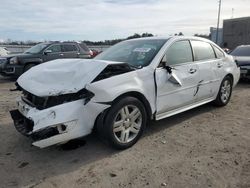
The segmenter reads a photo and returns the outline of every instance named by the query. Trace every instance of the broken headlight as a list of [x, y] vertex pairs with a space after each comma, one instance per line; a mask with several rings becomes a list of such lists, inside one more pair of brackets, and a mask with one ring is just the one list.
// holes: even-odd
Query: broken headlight
[[76, 93], [66, 94], [65, 94], [57, 96], [41, 97], [36, 96], [26, 91], [23, 91], [24, 97], [23, 95], [22, 100], [31, 106], [32, 106], [40, 110], [48, 108], [59, 105], [65, 103], [75, 101], [81, 99], [85, 99], [84, 105], [85, 104], [87, 104], [94, 95], [93, 93], [85, 89], [83, 89]]

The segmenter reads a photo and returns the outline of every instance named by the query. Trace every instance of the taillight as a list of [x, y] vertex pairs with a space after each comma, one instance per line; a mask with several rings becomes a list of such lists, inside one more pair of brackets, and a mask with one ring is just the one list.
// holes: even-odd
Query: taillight
[[90, 50], [89, 53], [90, 57], [94, 57], [92, 56], [94, 55], [92, 50]]

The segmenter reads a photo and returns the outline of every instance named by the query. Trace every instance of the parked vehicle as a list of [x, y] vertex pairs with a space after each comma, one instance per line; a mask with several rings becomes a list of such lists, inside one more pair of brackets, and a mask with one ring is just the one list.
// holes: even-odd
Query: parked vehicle
[[242, 45], [237, 47], [229, 54], [233, 56], [234, 56], [235, 60], [236, 60], [238, 65], [240, 66], [241, 78], [245, 78], [250, 79], [250, 45]]
[[3, 76], [19, 77], [22, 74], [31, 68], [39, 64], [56, 59], [71, 58], [91, 58], [92, 54], [92, 53], [84, 43], [70, 42], [47, 42], [45, 43], [41, 43], [34, 46], [29, 49], [22, 54], [14, 55], [10, 55], [3, 58], [0, 59], [2, 59], [0, 63], [0, 74]]
[[4, 47], [0, 47], [0, 57], [3, 56], [5, 56], [9, 54], [10, 52]]
[[93, 54], [91, 57], [94, 58], [95, 57], [103, 51], [98, 51], [94, 49], [91, 49], [91, 50]]
[[144, 130], [149, 119], [158, 120], [177, 114], [201, 105], [211, 102], [219, 106], [225, 106], [229, 102], [233, 88], [239, 80], [240, 71], [232, 56], [226, 54], [220, 47], [208, 40], [195, 37], [173, 37], [167, 38], [151, 37], [149, 38], [135, 39], [122, 42], [108, 49], [92, 60], [57, 60], [37, 66], [22, 75], [17, 81], [17, 89], [23, 92], [22, 97], [17, 100], [18, 109], [11, 112], [15, 127], [21, 133], [34, 139], [33, 145], [43, 148], [51, 145], [64, 143], [70, 140], [89, 135], [95, 128], [101, 137], [108, 141], [113, 147], [120, 149], [128, 148], [137, 142]]

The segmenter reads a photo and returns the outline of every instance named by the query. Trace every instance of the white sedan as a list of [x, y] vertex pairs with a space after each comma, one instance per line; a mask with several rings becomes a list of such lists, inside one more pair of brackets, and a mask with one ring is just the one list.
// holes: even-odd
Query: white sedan
[[0, 47], [0, 56], [7, 56], [10, 52], [4, 47]]
[[11, 111], [16, 129], [23, 134], [33, 139], [33, 145], [43, 148], [51, 145], [65, 143], [70, 140], [85, 136], [89, 134], [96, 129], [101, 137], [114, 147], [120, 149], [128, 148], [137, 142], [146, 126], [148, 119], [159, 120], [182, 112], [207, 103], [212, 102], [218, 106], [224, 106], [229, 102], [233, 88], [239, 80], [240, 71], [232, 57], [224, 53], [222, 49], [209, 40], [195, 37], [153, 37], [147, 38], [128, 40], [115, 45], [91, 60], [75, 59], [64, 59], [56, 60], [36, 66], [25, 73], [17, 80], [17, 88], [24, 93], [17, 101], [18, 109]]

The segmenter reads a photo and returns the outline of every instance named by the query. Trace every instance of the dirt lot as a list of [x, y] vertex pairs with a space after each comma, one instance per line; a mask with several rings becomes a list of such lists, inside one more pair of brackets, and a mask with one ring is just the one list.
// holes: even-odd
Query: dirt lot
[[133, 147], [124, 151], [115, 151], [103, 144], [93, 135], [87, 137], [85, 145], [74, 150], [64, 150], [59, 147], [52, 147], [45, 149], [40, 149], [31, 146], [31, 142], [26, 138], [20, 135], [14, 128], [8, 112], [15, 107], [14, 99], [19, 94], [8, 90], [13, 87], [15, 83], [0, 77], [0, 133], [1, 137], [0, 152], [0, 187], [44, 187], [48, 188], [53, 187], [164, 187], [201, 187], [232, 188], [237, 187], [250, 188], [250, 83], [240, 83], [234, 91], [231, 102], [225, 108], [215, 108], [209, 104], [164, 120], [150, 123], [142, 139]]

